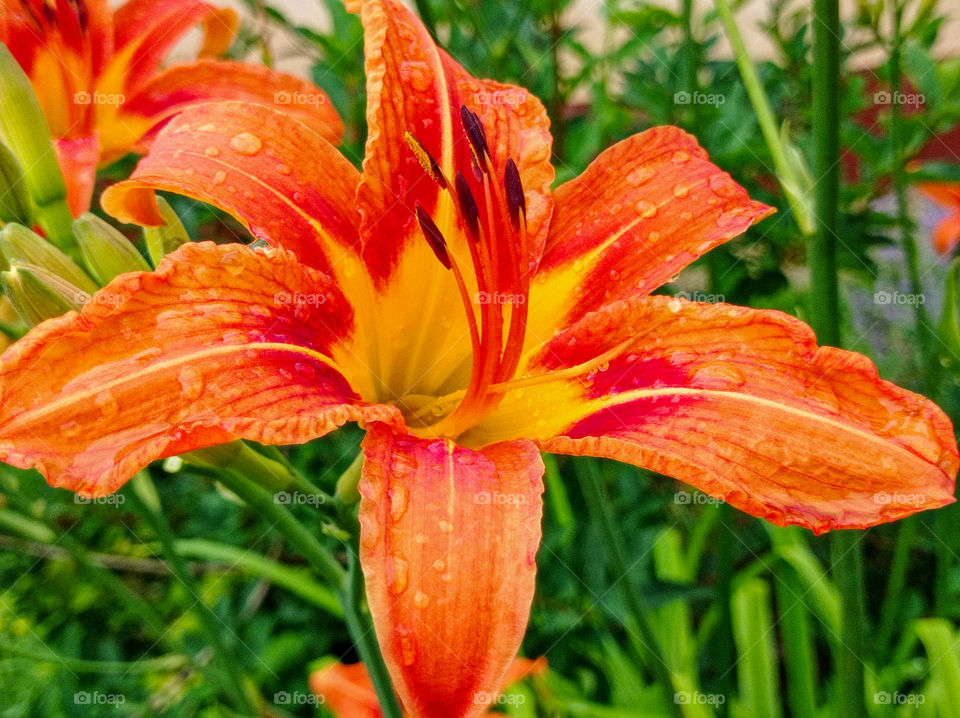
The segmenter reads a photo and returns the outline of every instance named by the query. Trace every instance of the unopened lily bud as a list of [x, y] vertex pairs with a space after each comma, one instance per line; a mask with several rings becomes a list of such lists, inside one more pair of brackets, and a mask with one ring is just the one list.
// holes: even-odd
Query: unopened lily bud
[[16, 263], [37, 266], [61, 278], [89, 294], [94, 293], [98, 288], [97, 284], [68, 256], [48, 241], [22, 225], [10, 223], [4, 226], [0, 233], [0, 251], [10, 265]]
[[11, 222], [29, 223], [29, 199], [22, 170], [18, 161], [9, 148], [0, 141], [0, 225]]
[[49, 127], [29, 80], [5, 45], [0, 44], [0, 137], [18, 160], [22, 170], [27, 192], [33, 203], [33, 218], [57, 246], [68, 247], [73, 242], [69, 230], [72, 217], [67, 202], [66, 187], [56, 153], [53, 149]]
[[144, 240], [148, 254], [154, 266], [155, 266], [168, 254], [190, 240], [184, 225], [176, 213], [166, 200], [158, 196], [157, 203], [160, 213], [166, 223], [159, 227], [144, 227]]
[[22, 264], [13, 264], [11, 269], [0, 274], [0, 285], [16, 312], [23, 322], [32, 327], [48, 319], [60, 316], [72, 310], [79, 310], [90, 295], [62, 278], [40, 267]]
[[150, 271], [150, 266], [133, 245], [130, 240], [102, 219], [90, 213], [84, 213], [73, 222], [73, 229], [86, 266], [97, 281], [104, 285], [120, 274], [137, 271]]

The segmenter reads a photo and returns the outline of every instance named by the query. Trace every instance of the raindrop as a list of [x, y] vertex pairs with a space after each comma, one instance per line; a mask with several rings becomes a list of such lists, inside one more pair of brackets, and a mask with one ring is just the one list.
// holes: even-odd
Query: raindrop
[[109, 417], [115, 415], [119, 409], [119, 404], [113, 393], [109, 390], [104, 390], [97, 394], [94, 401], [104, 417]]
[[181, 397], [186, 401], [193, 401], [199, 398], [204, 390], [204, 383], [203, 378], [199, 370], [194, 367], [187, 366], [182, 368], [178, 375], [178, 380], [181, 390]]
[[685, 185], [681, 184], [676, 184], [673, 189], [673, 193], [674, 197], [679, 198], [684, 198], [688, 196], [689, 192], [689, 188]]
[[635, 207], [636, 211], [639, 213], [641, 218], [650, 218], [657, 214], [657, 206], [652, 202], [642, 199], [636, 202]]
[[226, 178], [226, 174], [225, 171], [219, 170], [214, 176], [212, 180], [214, 185], [222, 185]]
[[79, 422], [75, 421], [71, 421], [65, 423], [60, 426], [60, 431], [64, 438], [70, 439], [75, 438], [80, 434], [81, 426]]
[[400, 64], [399, 73], [402, 81], [409, 84], [414, 90], [422, 92], [430, 89], [433, 83], [433, 77], [430, 69], [427, 63], [419, 61], [405, 61]]
[[430, 601], [430, 597], [422, 591], [418, 591], [415, 595], [413, 601], [416, 607], [421, 609], [425, 608], [429, 605]]
[[407, 589], [408, 583], [408, 562], [400, 556], [395, 555], [387, 557], [387, 574], [390, 592], [397, 596], [401, 595]]
[[208, 157], [215, 158], [220, 155], [220, 149], [214, 146], [210, 146], [205, 149], [205, 155]]
[[263, 146], [261, 139], [257, 136], [249, 132], [243, 132], [232, 137], [229, 143], [230, 147], [236, 152], [241, 155], [252, 156], [260, 152]]
[[684, 163], [690, 161], [690, 155], [685, 151], [675, 151], [671, 157], [671, 162], [679, 164]]
[[655, 174], [655, 170], [648, 166], [641, 166], [628, 173], [625, 180], [632, 186], [637, 187], [643, 184], [653, 178]]

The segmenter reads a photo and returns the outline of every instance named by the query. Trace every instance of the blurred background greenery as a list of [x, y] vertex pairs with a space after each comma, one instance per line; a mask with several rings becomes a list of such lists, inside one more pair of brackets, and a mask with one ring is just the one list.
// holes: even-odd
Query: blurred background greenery
[[[955, 506], [855, 534], [864, 569], [861, 642], [844, 646], [844, 600], [825, 537], [771, 526], [663, 477], [609, 462], [548, 457], [546, 505], [537, 594], [523, 654], [548, 658], [550, 671], [513, 687], [500, 711], [519, 718], [764, 717], [960, 716], [960, 529]], [[129, 486], [107, 503], [85, 503], [47, 486], [36, 474], [0, 467], [0, 718], [79, 716], [235, 716], [213, 674], [202, 606], [209, 606], [237, 671], [230, 679], [255, 687], [279, 717], [325, 715], [323, 705], [286, 701], [281, 693], [306, 696], [308, 671], [324, 659], [356, 661], [336, 598], [274, 528], [204, 474], [171, 460], [151, 468], [167, 527], [145, 519]], [[678, 12], [634, 2], [611, 0], [599, 10], [600, 49], [584, 46], [565, 19], [563, 0], [516, 3], [419, 0], [416, 10], [445, 47], [473, 73], [527, 86], [543, 100], [552, 118], [558, 182], [573, 176], [610, 143], [653, 125], [671, 123], [694, 132], [716, 162], [760, 200], [779, 207], [779, 213], [703, 259], [662, 291], [785, 311], [812, 320], [805, 237], [735, 61], [714, 50], [725, 35], [711, 2], [686, 0]], [[960, 121], [960, 60], [944, 55], [943, 16], [960, 11], [953, 0], [908, 0], [905, 4], [863, 0], [843, 20], [841, 93], [843, 173], [838, 237], [844, 345], [872, 356], [885, 378], [924, 393], [960, 419], [957, 337], [936, 329], [941, 314], [954, 311], [947, 259], [930, 248], [930, 230], [941, 212], [912, 189], [917, 181], [960, 181], [960, 144], [949, 133]], [[360, 23], [335, 0], [317, 1], [330, 21], [326, 32], [297, 25], [270, 4], [249, 0], [251, 13], [233, 54], [273, 63], [277, 45], [309, 64], [312, 79], [329, 93], [349, 128], [344, 150], [357, 164], [362, 156], [365, 99]], [[771, 0], [755, 22], [772, 50], [754, 64], [794, 178], [803, 187], [812, 158], [810, 5]], [[328, 491], [359, 450], [360, 430], [347, 430], [287, 452], [291, 461]], [[170, 197], [194, 238], [228, 240], [244, 232], [217, 212]], [[855, 653], [864, 681], [863, 702], [851, 707], [838, 687], [836, 664], [842, 651]], [[303, 505], [289, 507], [335, 551], [342, 550], [315, 510]], [[173, 577], [164, 547], [169, 528], [189, 579]], [[884, 303], [882, 292], [922, 294], [923, 303]], [[104, 173], [103, 182], [129, 174], [133, 158]], [[918, 98], [902, 107], [883, 99], [898, 91]], [[866, 54], [877, 62], [855, 70], [850, 58]]]

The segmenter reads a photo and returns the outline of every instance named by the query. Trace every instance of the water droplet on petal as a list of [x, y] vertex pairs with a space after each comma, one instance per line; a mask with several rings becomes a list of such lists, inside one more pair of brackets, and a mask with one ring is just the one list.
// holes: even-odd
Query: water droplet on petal
[[453, 525], [449, 522], [444, 520], [438, 521], [438, 527], [441, 532], [449, 534], [453, 532]]
[[446, 562], [442, 559], [438, 559], [433, 562], [432, 567], [435, 572], [441, 573], [446, 570]]
[[390, 592], [397, 596], [401, 595], [407, 588], [408, 584], [408, 562], [400, 556], [394, 555], [387, 558], [386, 569]]
[[626, 181], [632, 186], [637, 187], [643, 184], [653, 178], [655, 174], [655, 170], [648, 166], [642, 166], [637, 168], [636, 168], [627, 174]]
[[114, 394], [109, 390], [104, 390], [97, 394], [94, 401], [104, 417], [109, 417], [115, 415], [119, 409], [119, 404]]
[[70, 421], [60, 425], [60, 432], [64, 438], [70, 439], [75, 438], [80, 434], [81, 426], [79, 422], [75, 421]]
[[291, 175], [291, 170], [290, 166], [284, 163], [279, 163], [276, 167], [277, 172], [282, 175]]
[[399, 71], [400, 77], [403, 82], [408, 84], [416, 91], [423, 92], [430, 89], [433, 83], [433, 74], [428, 64], [421, 61], [405, 61], [400, 64]]
[[690, 155], [685, 151], [680, 150], [673, 153], [671, 157], [671, 162], [679, 164], [684, 163], [690, 161]]
[[220, 156], [220, 149], [214, 146], [210, 146], [205, 149], [204, 153], [208, 157], [214, 158]]
[[689, 188], [685, 185], [681, 184], [676, 184], [673, 189], [673, 193], [674, 197], [679, 198], [684, 198], [688, 196], [689, 192]]
[[253, 156], [260, 152], [263, 146], [261, 139], [257, 136], [249, 132], [244, 132], [238, 134], [231, 138], [229, 144], [232, 149], [239, 154], [249, 156]]
[[405, 666], [411, 666], [416, 660], [416, 648], [412, 638], [409, 636], [405, 635], [401, 637], [401, 648], [402, 660]]
[[203, 125], [196, 128], [196, 132], [217, 132], [217, 126], [213, 123], [208, 123]]
[[650, 218], [657, 214], [657, 206], [648, 200], [638, 200], [635, 205], [635, 209], [639, 213], [641, 218]]
[[421, 609], [425, 608], [429, 605], [430, 601], [430, 597], [422, 591], [418, 591], [415, 595], [413, 601], [416, 607]]
[[226, 178], [226, 174], [225, 171], [219, 170], [214, 176], [212, 180], [214, 185], [222, 185]]
[[181, 369], [178, 375], [178, 379], [181, 389], [181, 397], [186, 401], [193, 401], [199, 398], [204, 390], [204, 383], [203, 378], [199, 370], [194, 367], [186, 366]]
[[393, 486], [387, 492], [390, 499], [390, 514], [391, 518], [394, 522], [399, 521], [406, 512], [408, 500], [408, 491], [402, 486]]
[[734, 181], [728, 175], [722, 174], [718, 174], [710, 177], [708, 181], [708, 185], [712, 191], [720, 197], [731, 198], [735, 196], [738, 191], [738, 187]]

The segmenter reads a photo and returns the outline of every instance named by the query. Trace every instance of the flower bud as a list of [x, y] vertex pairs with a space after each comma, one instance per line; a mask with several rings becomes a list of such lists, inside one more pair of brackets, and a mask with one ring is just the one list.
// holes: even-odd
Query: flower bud
[[4, 226], [0, 233], [0, 251], [9, 264], [19, 263], [39, 267], [61, 278], [89, 294], [94, 293], [99, 286], [68, 256], [49, 242], [24, 226], [12, 223]]
[[120, 274], [137, 271], [150, 271], [150, 266], [129, 240], [117, 230], [100, 218], [90, 213], [84, 213], [73, 222], [73, 229], [86, 266], [100, 284], [105, 285]]
[[0, 225], [11, 222], [29, 223], [29, 199], [22, 170], [18, 161], [9, 148], [0, 141]]
[[0, 274], [0, 285], [16, 312], [23, 322], [32, 327], [48, 319], [60, 316], [71, 310], [79, 310], [89, 297], [87, 293], [60, 277], [40, 267], [16, 263], [9, 270]]
[[0, 138], [19, 161], [27, 193], [31, 199], [33, 218], [53, 243], [61, 247], [71, 246], [70, 223], [72, 217], [67, 202], [66, 187], [56, 153], [52, 147], [49, 127], [29, 80], [5, 45], [0, 44]]
[[176, 249], [181, 245], [190, 241], [187, 231], [176, 213], [166, 200], [161, 197], [157, 196], [156, 200], [160, 213], [166, 223], [159, 227], [144, 227], [144, 240], [148, 254], [154, 266], [159, 264], [163, 257]]

